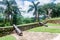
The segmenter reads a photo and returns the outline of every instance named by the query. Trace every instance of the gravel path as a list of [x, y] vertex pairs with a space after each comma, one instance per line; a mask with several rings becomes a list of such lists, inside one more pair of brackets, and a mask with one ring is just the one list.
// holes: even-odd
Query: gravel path
[[16, 38], [16, 40], [52, 40], [50, 39], [54, 40], [52, 39], [55, 38], [57, 35], [58, 37], [58, 34], [45, 32], [23, 32], [23, 36], [19, 36], [16, 34], [10, 34]]

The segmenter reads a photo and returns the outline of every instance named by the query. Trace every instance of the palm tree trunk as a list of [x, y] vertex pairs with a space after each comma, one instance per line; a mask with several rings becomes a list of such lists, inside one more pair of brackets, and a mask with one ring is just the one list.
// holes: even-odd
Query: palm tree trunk
[[10, 25], [14, 25], [12, 23], [12, 16], [11, 14], [10, 21]]
[[38, 15], [38, 23], [40, 21], [39, 14]]
[[37, 11], [35, 16], [36, 18], [36, 22], [39, 22], [39, 15]]

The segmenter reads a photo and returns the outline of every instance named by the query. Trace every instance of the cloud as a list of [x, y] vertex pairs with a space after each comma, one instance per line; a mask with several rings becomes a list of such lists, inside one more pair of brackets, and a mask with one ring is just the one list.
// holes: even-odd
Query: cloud
[[24, 5], [22, 4], [23, 2], [19, 0], [16, 0], [17, 4], [19, 8], [23, 8], [21, 9], [26, 11], [27, 8], [28, 10], [28, 8], [31, 3], [32, 2], [26, 1], [24, 1]]
[[27, 11], [25, 12], [21, 12], [21, 14], [25, 17], [29, 17], [33, 16], [32, 12], [28, 13], [27, 12], [28, 8], [29, 10], [29, 5], [32, 4], [32, 3], [28, 1], [24, 1], [24, 5], [22, 4], [23, 2], [19, 0], [16, 0], [17, 4], [19, 8], [23, 8], [20, 10]]
[[51, 0], [38, 0], [40, 3], [40, 5], [46, 4], [51, 2]]
[[[30, 4], [31, 6], [32, 3], [28, 1], [24, 1], [24, 5], [22, 5], [23, 2], [19, 0], [16, 0], [17, 3], [19, 7], [20, 7], [24, 10], [28, 10]], [[41, 0], [38, 0], [40, 3], [42, 5], [46, 3], [48, 3], [52, 0], [43, 0], [45, 1]]]
[[[22, 10], [26, 11], [24, 14], [22, 11], [22, 15], [25, 17], [32, 17], [33, 15], [33, 11], [32, 11], [28, 13], [27, 12], [28, 8], [29, 10], [29, 5], [32, 5], [32, 3], [28, 1], [24, 1], [24, 5], [22, 5], [22, 1], [18, 0], [16, 0], [18, 5], [18, 6], [22, 8]], [[43, 0], [45, 1], [41, 0], [38, 0], [40, 3], [42, 5], [46, 3], [49, 3], [51, 1], [49, 0]], [[37, 2], [36, 0], [35, 3]]]
[[33, 4], [32, 3], [28, 1], [24, 1], [24, 6], [22, 7], [26, 10], [27, 9], [28, 11], [29, 5]]
[[23, 7], [22, 6], [22, 1], [18, 0], [15, 0], [19, 8]]
[[60, 0], [56, 0], [55, 3], [60, 3]]
[[25, 11], [26, 11], [26, 13], [22, 13], [23, 16], [25, 17], [29, 17], [33, 16], [32, 12], [28, 13], [27, 12], [29, 8], [29, 5], [33, 4], [32, 3], [28, 1], [24, 1], [24, 5], [22, 9]]
[[[29, 10], [29, 5], [33, 4], [32, 3], [28, 1], [24, 1], [24, 5], [23, 6], [23, 1], [17, 0], [16, 1], [17, 3], [19, 8], [23, 8], [21, 9], [27, 12], [21, 14], [25, 17], [29, 17], [33, 16], [32, 12], [33, 14], [32, 10], [30, 13], [27, 13], [28, 8]], [[40, 3], [40, 5], [46, 4], [51, 2], [53, 0], [40, 0], [36, 1], [34, 2], [38, 2], [39, 1]], [[60, 0], [56, 0], [55, 3], [60, 3]]]
[[0, 1], [4, 1], [2, 0], [0, 0]]

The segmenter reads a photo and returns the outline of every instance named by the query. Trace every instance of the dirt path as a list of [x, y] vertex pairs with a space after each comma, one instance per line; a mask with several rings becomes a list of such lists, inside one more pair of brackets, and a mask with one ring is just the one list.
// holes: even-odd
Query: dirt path
[[52, 39], [53, 40], [60, 40], [60, 33], [59, 35]]
[[[60, 34], [55, 33], [57, 34], [53, 33], [43, 32], [28, 32], [24, 31], [23, 34], [23, 36], [18, 36], [16, 33], [12, 34], [10, 34], [16, 38], [16, 40], [60, 40]], [[58, 27], [54, 26], [55, 27], [51, 26], [48, 26], [48, 28], [60, 28], [60, 26], [56, 26]]]
[[16, 39], [17, 40], [24, 40], [26, 39], [22, 37], [24, 36], [20, 36], [15, 33], [10, 35], [14, 36]]
[[19, 36], [16, 34], [10, 34], [16, 38], [16, 40], [50, 40], [56, 37], [57, 36], [59, 35], [57, 34], [45, 32], [23, 32], [23, 36]]

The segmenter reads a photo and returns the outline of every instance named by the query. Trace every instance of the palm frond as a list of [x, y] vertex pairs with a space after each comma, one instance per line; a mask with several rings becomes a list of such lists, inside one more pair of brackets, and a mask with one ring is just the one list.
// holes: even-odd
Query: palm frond
[[33, 0], [32, 3], [34, 6], [36, 5]]
[[38, 1], [36, 5], [39, 5], [41, 3], [39, 2]]
[[29, 7], [35, 7], [33, 5], [29, 5]]
[[32, 8], [29, 8], [28, 12], [32, 11], [34, 7], [30, 7]]

